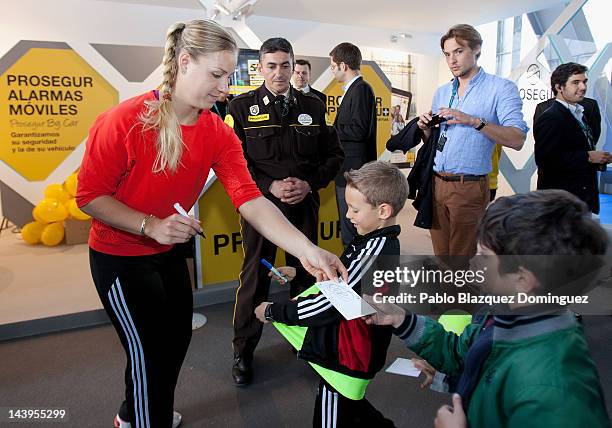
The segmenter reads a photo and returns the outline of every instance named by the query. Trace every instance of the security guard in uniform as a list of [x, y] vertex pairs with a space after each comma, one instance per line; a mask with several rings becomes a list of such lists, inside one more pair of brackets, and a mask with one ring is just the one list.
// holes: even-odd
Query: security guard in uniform
[[[333, 128], [326, 125], [324, 105], [317, 96], [295, 90], [290, 84], [294, 61], [292, 45], [284, 38], [272, 38], [263, 43], [259, 52], [259, 72], [264, 76], [264, 84], [259, 88], [236, 97], [230, 104], [226, 123], [232, 127], [241, 141], [250, 172], [262, 193], [278, 207], [289, 220], [313, 242], [317, 243], [319, 199], [318, 190], [327, 186], [341, 167], [344, 157], [338, 138]], [[267, 300], [270, 282], [269, 271], [259, 262], [263, 258], [274, 264], [276, 253], [276, 246], [264, 238], [248, 223], [241, 218], [244, 258], [234, 310], [234, 361], [232, 375], [235, 386], [245, 386], [251, 382], [253, 353], [261, 336], [263, 324], [255, 317], [254, 310], [260, 303]], [[313, 284], [306, 274], [293, 280], [291, 284], [291, 295], [297, 295], [304, 288]], [[300, 267], [299, 260], [287, 253], [287, 265]]]

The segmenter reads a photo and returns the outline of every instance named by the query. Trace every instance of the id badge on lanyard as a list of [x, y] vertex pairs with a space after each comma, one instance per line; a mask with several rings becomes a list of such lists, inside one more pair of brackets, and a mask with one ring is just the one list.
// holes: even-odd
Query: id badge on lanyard
[[[437, 143], [436, 148], [438, 151], [442, 152], [447, 141], [447, 137], [448, 123], [445, 123], [444, 129]], [[459, 83], [458, 78], [454, 79], [452, 93], [449, 102], [448, 108], [452, 108], [452, 106], [454, 99], [457, 94]]]
[[576, 119], [578, 122], [584, 134], [587, 139], [590, 150], [595, 150], [595, 146], [594, 137], [591, 130], [589, 125], [585, 124], [583, 121]]

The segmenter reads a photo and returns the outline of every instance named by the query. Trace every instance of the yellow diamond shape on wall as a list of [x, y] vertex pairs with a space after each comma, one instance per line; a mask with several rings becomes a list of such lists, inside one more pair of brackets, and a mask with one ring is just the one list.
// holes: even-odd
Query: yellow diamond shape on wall
[[85, 140], [89, 129], [97, 115], [118, 103], [118, 92], [71, 48], [63, 43], [33, 42], [21, 41], [0, 60], [0, 159], [29, 181], [41, 181], [47, 177]]

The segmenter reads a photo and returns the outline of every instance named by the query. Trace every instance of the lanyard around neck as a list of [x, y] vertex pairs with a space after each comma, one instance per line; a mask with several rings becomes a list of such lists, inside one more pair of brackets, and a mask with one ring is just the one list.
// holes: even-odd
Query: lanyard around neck
[[452, 108], [452, 105], [454, 101], [454, 99], [458, 92], [459, 82], [458, 78], [455, 78], [453, 83], [453, 87], [451, 96], [449, 102], [448, 108]]
[[[458, 78], [455, 78], [453, 84], [452, 93], [449, 102], [448, 108], [452, 108], [452, 105], [456, 96], [458, 92], [459, 82]], [[446, 122], [444, 127], [443, 134], [445, 136], [449, 126]]]
[[[590, 126], [585, 123], [581, 120], [580, 120], [576, 117], [575, 117], [584, 134], [587, 139], [587, 141], [591, 150], [595, 150], [595, 144], [594, 137], [591, 130]], [[584, 121], [584, 117], [583, 115], [583, 119]]]
[[588, 144], [591, 150], [595, 150], [595, 143], [593, 134], [591, 129], [589, 125], [584, 122], [585, 118], [584, 111], [582, 113], [582, 120], [578, 118], [576, 112], [578, 107], [574, 105], [574, 109], [570, 108], [570, 104], [567, 101], [563, 100], [565, 104], [563, 104], [570, 112], [581, 128], [584, 134], [587, 139]]

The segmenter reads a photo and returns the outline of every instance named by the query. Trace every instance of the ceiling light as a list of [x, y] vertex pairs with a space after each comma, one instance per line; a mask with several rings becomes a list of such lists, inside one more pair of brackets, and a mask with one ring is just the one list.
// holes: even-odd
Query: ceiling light
[[400, 40], [398, 39], [412, 39], [412, 35], [407, 33], [399, 33], [397, 34], [392, 34], [390, 37], [391, 44], [392, 43], [396, 43]]

